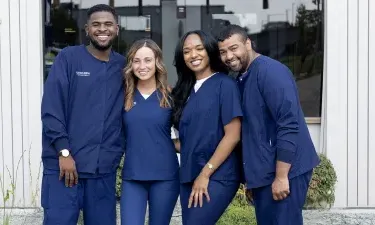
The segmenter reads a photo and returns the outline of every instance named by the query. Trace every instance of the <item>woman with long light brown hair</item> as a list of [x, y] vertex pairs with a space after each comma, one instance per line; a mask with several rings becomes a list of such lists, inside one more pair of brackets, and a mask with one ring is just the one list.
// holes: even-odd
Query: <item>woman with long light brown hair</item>
[[149, 225], [162, 225], [169, 224], [179, 193], [179, 166], [174, 144], [171, 138], [171, 130], [172, 102], [168, 92], [167, 75], [160, 48], [155, 42], [149, 39], [143, 39], [135, 42], [131, 47], [127, 55], [127, 65], [124, 71], [124, 79], [125, 97], [123, 118], [126, 140], [125, 159], [122, 174], [121, 209], [121, 225], [144, 225], [147, 202], [149, 205]]

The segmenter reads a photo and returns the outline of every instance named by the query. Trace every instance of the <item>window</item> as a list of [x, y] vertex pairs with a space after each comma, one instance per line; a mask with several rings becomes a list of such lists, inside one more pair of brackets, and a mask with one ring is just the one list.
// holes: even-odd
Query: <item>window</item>
[[[280, 1], [258, 0], [133, 0], [51, 0], [45, 0], [46, 4], [45, 22], [45, 60], [46, 76], [54, 58], [60, 49], [68, 45], [87, 44], [84, 29], [86, 21], [86, 12], [88, 8], [95, 4], [101, 3], [114, 5], [119, 16], [119, 23], [121, 30], [117, 39], [114, 44], [114, 49], [123, 55], [134, 40], [145, 37], [153, 39], [162, 48], [169, 75], [168, 80], [173, 85], [177, 79], [177, 75], [173, 66], [174, 49], [179, 37], [185, 32], [195, 29], [207, 30], [214, 33], [218, 27], [230, 24], [236, 24], [246, 28], [250, 37], [254, 42], [259, 53], [276, 59], [288, 66], [293, 73], [298, 86], [301, 104], [306, 117], [320, 117], [323, 65], [323, 39], [323, 0], [286, 0]], [[50, 3], [52, 7], [47, 7]]]

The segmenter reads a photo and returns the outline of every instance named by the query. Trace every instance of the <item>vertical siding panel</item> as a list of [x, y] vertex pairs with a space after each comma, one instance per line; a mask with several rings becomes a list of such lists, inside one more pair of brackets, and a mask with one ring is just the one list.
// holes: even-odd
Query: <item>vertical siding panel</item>
[[38, 1], [22, 0], [25, 2], [27, 10], [27, 22], [26, 26], [27, 30], [27, 64], [28, 88], [28, 103], [29, 107], [28, 120], [29, 124], [28, 127], [30, 152], [27, 156], [27, 162], [31, 162], [30, 166], [26, 167], [25, 174], [31, 174], [31, 177], [27, 176], [29, 187], [25, 189], [26, 193], [25, 195], [30, 197], [26, 203], [27, 205], [34, 206], [40, 206], [40, 201], [41, 167], [40, 160], [41, 162], [41, 134], [42, 132], [40, 116], [40, 108], [42, 92], [43, 66], [43, 37], [42, 28], [43, 24], [42, 19], [42, 1]]
[[368, 174], [369, 206], [371, 207], [375, 207], [375, 162], [374, 164], [375, 156], [375, 142], [371, 140], [375, 139], [375, 91], [374, 87], [375, 81], [375, 1], [369, 0], [369, 60], [368, 58], [369, 66], [369, 80], [368, 84], [370, 88], [369, 89], [369, 139], [370, 137], [369, 146], [369, 153], [367, 161], [368, 163]]
[[348, 83], [348, 92], [346, 97], [348, 98], [348, 105], [347, 109], [348, 113], [348, 163], [348, 178], [347, 182], [348, 190], [348, 207], [357, 207], [357, 199], [358, 194], [357, 183], [357, 161], [358, 141], [357, 137], [358, 127], [357, 118], [358, 114], [357, 99], [358, 99], [357, 94], [358, 90], [357, 86], [358, 82], [358, 49], [357, 45], [358, 41], [358, 1], [348, 1], [348, 37], [348, 61], [347, 65]]
[[334, 207], [347, 207], [347, 201], [347, 143], [346, 141], [348, 137], [347, 128], [347, 69], [345, 65], [347, 65], [347, 41], [345, 37], [347, 37], [347, 14], [348, 0], [330, 0], [326, 2], [326, 21], [327, 25], [325, 30], [327, 37], [327, 62], [326, 66], [327, 86], [327, 100], [326, 104], [327, 108], [326, 127], [327, 135], [326, 144], [327, 148], [326, 150], [327, 156], [332, 162], [337, 174], [338, 180], [336, 187], [336, 199]]
[[362, 0], [364, 1], [359, 1], [359, 11], [358, 30], [359, 34], [358, 47], [358, 207], [366, 207], [368, 202], [368, 164], [367, 166], [368, 158], [368, 97], [369, 92], [368, 87], [368, 28], [369, 17], [368, 12], [368, 1]]
[[[3, 25], [4, 21], [2, 9], [0, 7], [0, 192], [0, 205], [3, 205], [3, 201], [4, 197], [1, 190], [4, 190], [4, 161], [5, 163], [4, 154], [4, 150], [3, 145], [4, 147], [3, 138], [3, 123], [2, 110], [3, 112], [2, 101], [2, 75], [3, 71], [2, 70], [2, 34], [4, 31], [4, 27]], [[5, 7], [4, 4], [3, 7]]]
[[[11, 76], [11, 56], [11, 52], [10, 29], [10, 22], [9, 1], [3, 1], [1, 12], [3, 16], [2, 27], [2, 42], [1, 55], [4, 57], [1, 57], [2, 73], [2, 84], [1, 88], [2, 106], [2, 119], [3, 131], [2, 133], [3, 143], [2, 147], [4, 164], [3, 163], [4, 169], [2, 175], [3, 175], [4, 189], [7, 190], [11, 190], [14, 177], [13, 164], [13, 147], [12, 136], [13, 132], [12, 125], [12, 106], [11, 101], [12, 97]], [[13, 198], [11, 195], [11, 199], [7, 202], [6, 206], [11, 205]]]
[[21, 82], [20, 45], [20, 10], [19, 0], [11, 0], [10, 3], [10, 12], [11, 24], [10, 28], [11, 56], [11, 88], [12, 92], [11, 96], [12, 114], [12, 130], [13, 152], [14, 186], [15, 184], [14, 196], [16, 200], [14, 207], [20, 207], [24, 205], [23, 196], [23, 153], [22, 122], [22, 93]]
[[30, 162], [28, 156], [30, 153], [31, 155], [28, 131], [29, 128], [28, 123], [29, 106], [28, 108], [29, 101], [28, 98], [28, 71], [27, 67], [28, 63], [27, 54], [27, 42], [28, 38], [27, 31], [27, 15], [26, 0], [20, 0], [20, 34], [21, 56], [21, 62], [22, 94], [22, 117], [23, 139], [24, 160], [23, 163], [24, 164], [23, 171], [23, 198], [25, 203], [25, 207], [29, 207], [32, 206], [26, 202], [30, 202], [31, 196], [26, 194], [27, 190], [32, 189], [36, 190], [36, 187], [32, 187], [29, 181], [30, 174], [29, 172]]

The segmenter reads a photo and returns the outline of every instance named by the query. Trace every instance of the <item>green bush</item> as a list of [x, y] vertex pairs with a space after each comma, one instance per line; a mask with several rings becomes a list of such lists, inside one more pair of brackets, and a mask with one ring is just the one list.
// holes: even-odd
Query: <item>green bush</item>
[[123, 156], [120, 162], [119, 168], [117, 169], [116, 186], [116, 195], [118, 199], [120, 198], [121, 194], [121, 188], [122, 178], [122, 174], [121, 174], [124, 162], [124, 158]]
[[216, 224], [219, 225], [234, 225], [232, 224], [241, 225], [257, 225], [256, 220], [254, 208], [247, 203], [245, 195], [245, 191], [244, 186], [241, 185], [235, 197], [220, 219]]
[[335, 200], [335, 185], [337, 181], [337, 176], [333, 166], [330, 160], [324, 155], [320, 154], [319, 156], [321, 161], [320, 163], [314, 170], [307, 195], [307, 196], [304, 208], [309, 209], [318, 209], [331, 207]]

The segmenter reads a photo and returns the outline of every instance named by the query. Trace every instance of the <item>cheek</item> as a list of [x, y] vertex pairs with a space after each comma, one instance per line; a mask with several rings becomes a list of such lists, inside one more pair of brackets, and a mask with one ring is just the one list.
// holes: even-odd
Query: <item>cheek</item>
[[132, 64], [132, 68], [133, 72], [137, 71], [139, 67], [138, 65], [134, 64]]
[[183, 55], [185, 63], [189, 62], [188, 61], [189, 56], [186, 54], [184, 54], [184, 57]]
[[154, 64], [149, 66], [148, 65], [149, 70], [153, 72], [157, 71], [156, 70], [156, 65]]

